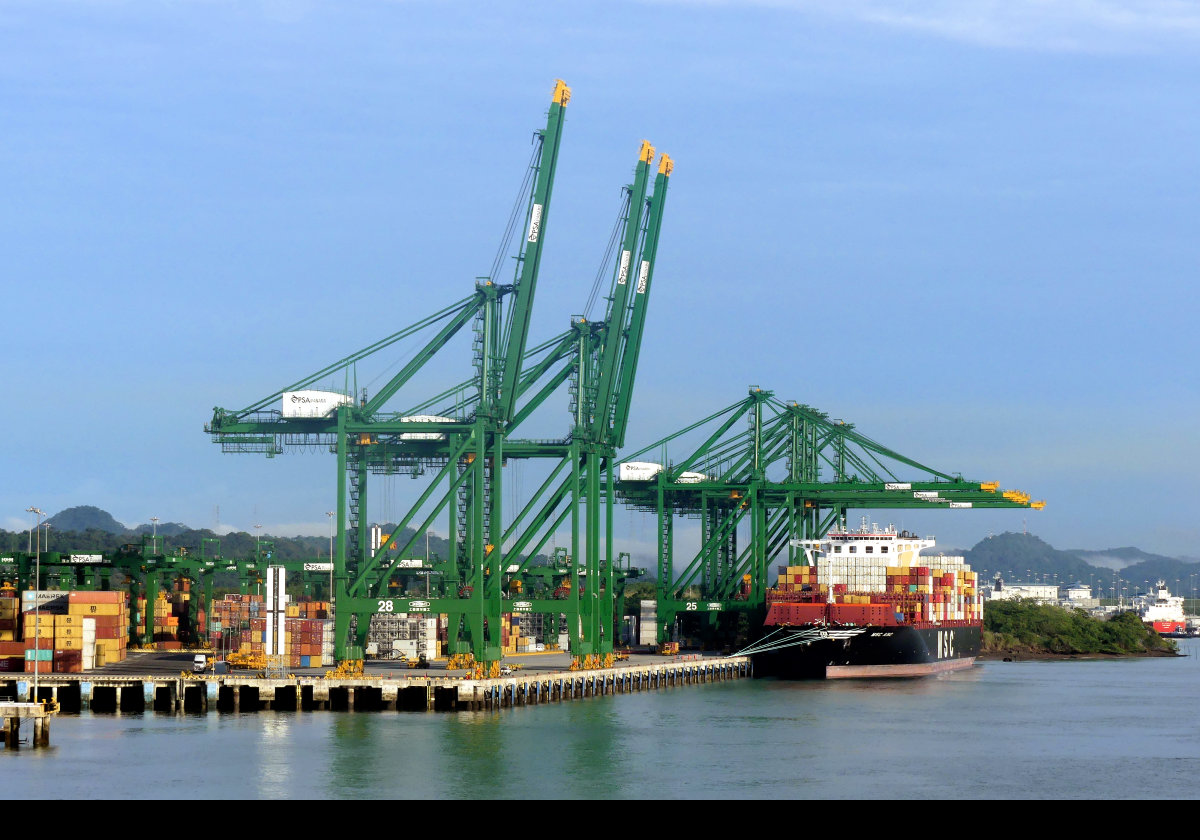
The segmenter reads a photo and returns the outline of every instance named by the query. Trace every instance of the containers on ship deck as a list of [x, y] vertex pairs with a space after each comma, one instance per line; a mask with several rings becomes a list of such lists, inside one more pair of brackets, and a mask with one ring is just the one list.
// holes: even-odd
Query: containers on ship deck
[[[982, 619], [982, 598], [978, 590], [976, 573], [970, 570], [962, 557], [924, 556], [919, 559], [928, 565], [886, 565], [882, 557], [842, 556], [830, 560], [820, 556], [815, 566], [779, 566], [776, 586], [768, 591], [768, 624], [800, 624], [824, 621], [843, 624], [978, 621]], [[860, 607], [879, 607], [864, 612]], [[812, 607], [806, 610], [792, 607]]]

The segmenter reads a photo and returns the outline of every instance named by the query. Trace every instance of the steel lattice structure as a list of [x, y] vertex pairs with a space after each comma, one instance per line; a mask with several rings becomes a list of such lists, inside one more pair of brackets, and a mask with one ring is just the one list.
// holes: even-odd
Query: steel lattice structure
[[[679, 613], [708, 613], [713, 624], [721, 614], [763, 610], [771, 563], [799, 564], [796, 541], [821, 537], [852, 509], [929, 508], [1043, 508], [1020, 491], [1001, 491], [995, 482], [970, 481], [919, 463], [865, 436], [851, 424], [836, 420], [811, 406], [778, 400], [773, 393], [753, 386], [747, 397], [622, 459], [631, 466], [646, 453], [665, 451], [670, 444], [700, 430], [711, 430], [700, 445], [687, 448], [684, 457], [670, 464], [642, 464], [644, 478], [619, 481], [615, 492], [624, 503], [657, 517], [658, 641], [665, 641]], [[675, 530], [678, 519], [696, 519], [702, 524], [698, 551], [676, 567]]]

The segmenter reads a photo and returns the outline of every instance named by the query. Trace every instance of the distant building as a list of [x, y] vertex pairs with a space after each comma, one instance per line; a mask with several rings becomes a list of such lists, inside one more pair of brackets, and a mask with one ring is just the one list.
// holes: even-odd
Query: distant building
[[1078, 582], [1062, 587], [1062, 592], [1061, 597], [1065, 600], [1071, 601], [1082, 600], [1092, 600], [1091, 586]]
[[1030, 583], [1007, 583], [1002, 578], [998, 578], [983, 593], [986, 599], [993, 600], [1026, 599], [1036, 601], [1040, 603], [1055, 604], [1059, 602], [1059, 588], [1057, 584]]
[[1100, 602], [1098, 598], [1094, 597], [1090, 586], [1079, 581], [1062, 587], [1060, 598], [1061, 605], [1068, 608], [1076, 608], [1092, 610], [1099, 608]]

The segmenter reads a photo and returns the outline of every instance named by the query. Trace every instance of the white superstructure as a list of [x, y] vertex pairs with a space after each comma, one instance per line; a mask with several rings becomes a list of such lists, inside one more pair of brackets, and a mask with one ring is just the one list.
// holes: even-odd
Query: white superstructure
[[1158, 580], [1155, 586], [1154, 591], [1148, 594], [1135, 596], [1133, 604], [1143, 621], [1148, 623], [1157, 622], [1184, 622], [1183, 597], [1171, 595], [1164, 580]]

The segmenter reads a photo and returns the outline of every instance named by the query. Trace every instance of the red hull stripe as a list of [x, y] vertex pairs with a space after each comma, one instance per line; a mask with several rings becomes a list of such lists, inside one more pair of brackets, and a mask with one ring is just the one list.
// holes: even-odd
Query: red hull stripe
[[882, 665], [838, 666], [830, 665], [826, 667], [826, 679], [849, 678], [906, 677], [924, 676], [972, 667], [975, 661], [974, 657], [925, 663]]

